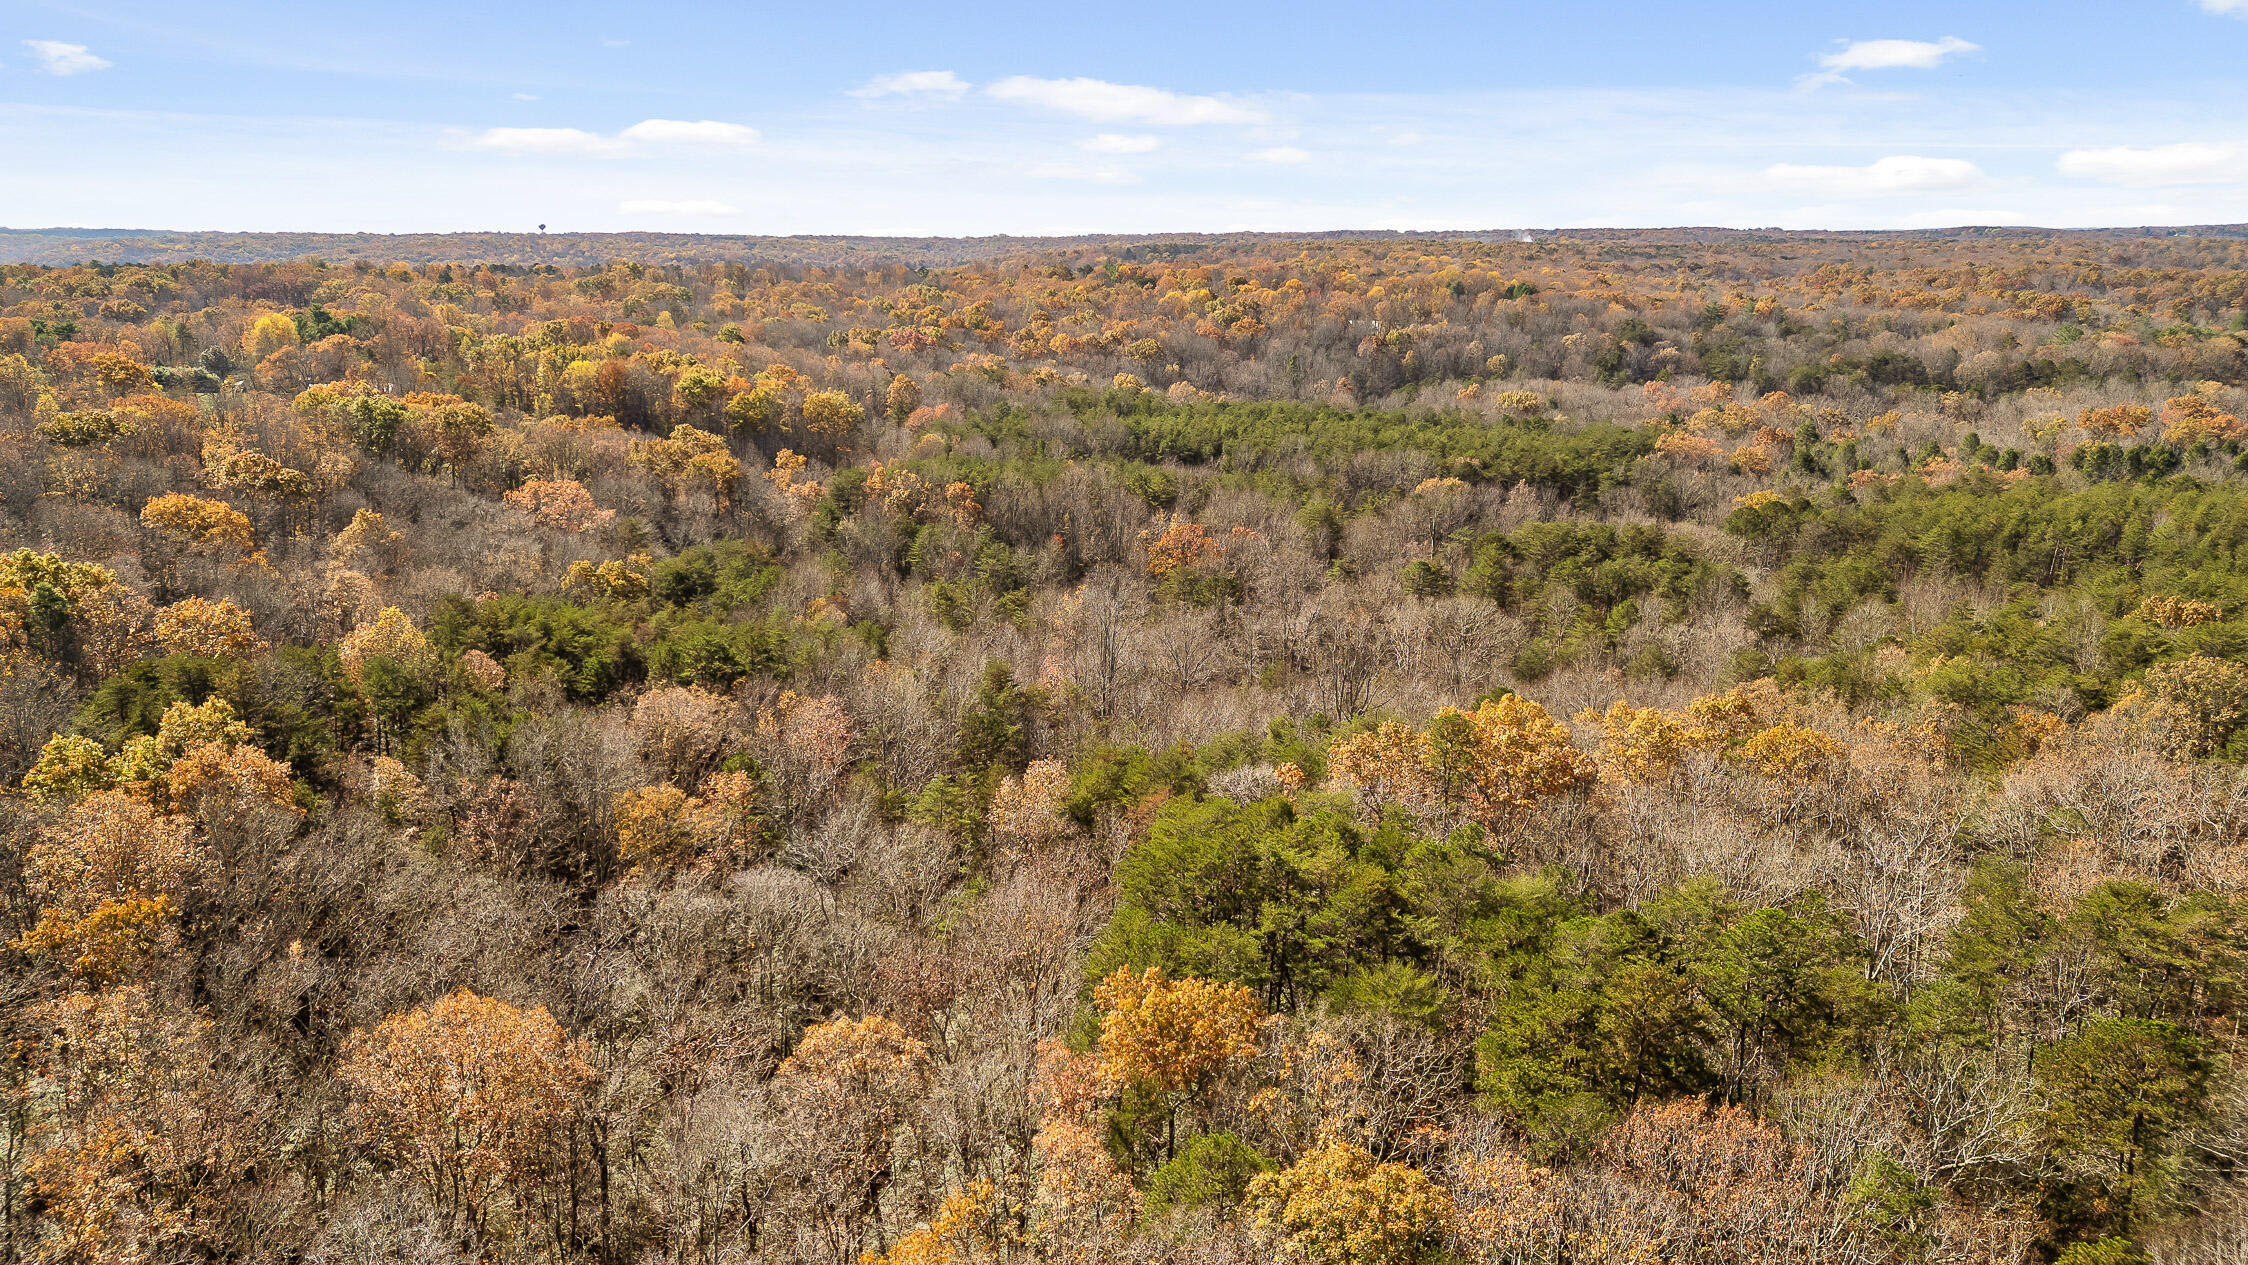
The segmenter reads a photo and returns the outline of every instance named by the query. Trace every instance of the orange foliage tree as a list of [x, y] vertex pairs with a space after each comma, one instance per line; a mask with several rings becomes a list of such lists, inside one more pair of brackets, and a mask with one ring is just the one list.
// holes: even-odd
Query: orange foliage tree
[[523, 1010], [462, 988], [428, 1006], [393, 1016], [349, 1040], [340, 1071], [355, 1092], [353, 1116], [369, 1141], [416, 1184], [431, 1202], [471, 1230], [519, 1230], [549, 1221], [572, 1176], [564, 1166], [569, 1133], [579, 1116], [592, 1074], [577, 1045], [541, 1006]]

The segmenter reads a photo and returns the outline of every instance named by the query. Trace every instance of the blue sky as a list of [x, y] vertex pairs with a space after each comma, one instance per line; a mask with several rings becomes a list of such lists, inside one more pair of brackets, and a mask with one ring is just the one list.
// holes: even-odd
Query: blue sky
[[1409, 229], [1675, 225], [1886, 227], [2013, 223], [2067, 226], [2248, 221], [2248, 0], [2014, 4], [1221, 3], [891, 5], [62, 3], [0, 3], [0, 225], [402, 231], [529, 229], [940, 234], [1383, 227]]

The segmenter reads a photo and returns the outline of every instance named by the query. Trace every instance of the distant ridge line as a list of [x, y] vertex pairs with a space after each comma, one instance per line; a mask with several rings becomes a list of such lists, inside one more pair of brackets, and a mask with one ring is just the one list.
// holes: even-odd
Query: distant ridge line
[[244, 232], [111, 228], [0, 228], [0, 264], [169, 263], [197, 260], [221, 263], [267, 263], [318, 257], [327, 261], [587, 266], [623, 259], [645, 262], [849, 266], [953, 266], [1026, 253], [1138, 247], [1198, 248], [1255, 241], [1472, 241], [1495, 244], [1548, 240], [1639, 242], [1651, 246], [1680, 246], [1724, 240], [1953, 240], [1963, 238], [2039, 238], [2136, 239], [2190, 237], [2248, 238], [2248, 223], [2089, 229], [2050, 229], [2016, 226], [1967, 226], [1904, 230], [1798, 230], [1701, 227], [1647, 228], [1488, 228], [1415, 231], [1360, 229], [1290, 232], [1128, 232], [1051, 236], [906, 237], [835, 234], [735, 235], [651, 232], [553, 233], [519, 232], [387, 233]]

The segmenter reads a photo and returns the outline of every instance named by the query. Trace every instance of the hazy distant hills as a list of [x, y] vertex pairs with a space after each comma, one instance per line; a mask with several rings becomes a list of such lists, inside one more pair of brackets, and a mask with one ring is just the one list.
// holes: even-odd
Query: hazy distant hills
[[[837, 266], [898, 264], [941, 267], [1042, 250], [1135, 245], [1191, 253], [1218, 243], [1262, 236], [1249, 234], [1141, 234], [1034, 237], [991, 236], [975, 238], [715, 235], [680, 233], [450, 233], [407, 234], [262, 232], [190, 232], [126, 229], [0, 229], [0, 263], [168, 262], [195, 259], [229, 263], [250, 263], [315, 257], [334, 262], [354, 261], [588, 265], [624, 259], [666, 263], [733, 262]], [[1385, 232], [1286, 234], [1291, 238], [1393, 238], [1407, 235]]]
[[[315, 257], [331, 261], [444, 262], [579, 266], [624, 259], [671, 263], [734, 262], [834, 266], [948, 266], [1028, 252], [1098, 248], [1149, 255], [1181, 254], [1263, 238], [1302, 240], [1426, 238], [1487, 241], [1553, 238], [1679, 246], [1723, 240], [1793, 238], [1811, 242], [1881, 237], [1946, 239], [2013, 236], [2051, 238], [2056, 230], [2002, 227], [1962, 227], [1904, 232], [1742, 230], [1713, 228], [1431, 231], [1420, 233], [1368, 230], [1315, 233], [1194, 233], [1098, 234], [1064, 237], [972, 237], [758, 236], [679, 233], [434, 233], [196, 232], [136, 229], [0, 229], [0, 263], [64, 265], [93, 261], [142, 263], [193, 260], [252, 263]], [[2063, 231], [2068, 235], [2109, 238], [2248, 237], [2248, 224]]]

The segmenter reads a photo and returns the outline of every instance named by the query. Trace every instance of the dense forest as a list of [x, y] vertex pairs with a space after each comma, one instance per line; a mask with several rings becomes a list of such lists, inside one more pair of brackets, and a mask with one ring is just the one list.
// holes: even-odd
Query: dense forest
[[[2248, 1248], [2248, 239], [2233, 231], [1609, 234], [1016, 240], [427, 238], [227, 264], [157, 234], [129, 262], [0, 264], [0, 1177], [0, 1260], [171, 1262], [1304, 1262], [1308, 1265], [1650, 1265], [1671, 1262], [2225, 1265]], [[228, 252], [294, 255], [312, 240], [240, 238]]]

